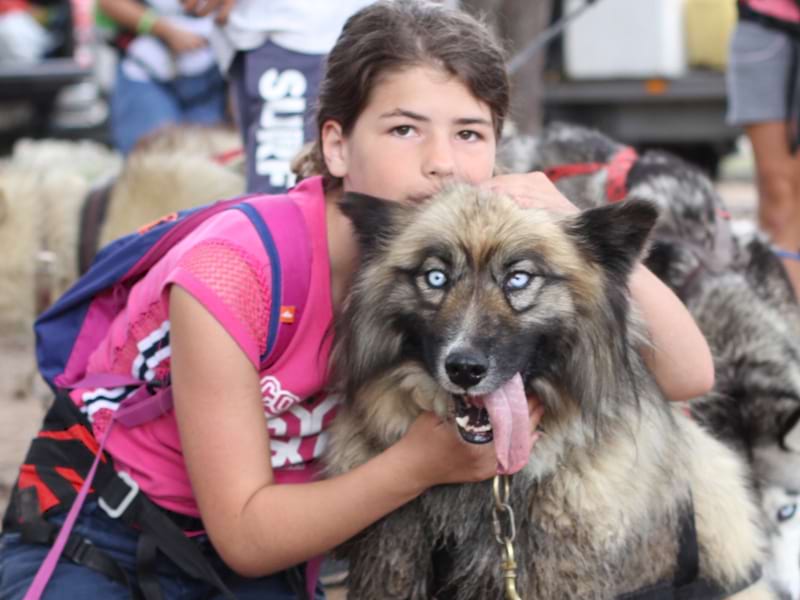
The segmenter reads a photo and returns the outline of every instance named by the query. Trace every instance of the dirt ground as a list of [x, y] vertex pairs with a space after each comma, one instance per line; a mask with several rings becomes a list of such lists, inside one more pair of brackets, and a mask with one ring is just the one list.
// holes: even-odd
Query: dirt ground
[[[33, 354], [32, 341], [25, 336], [4, 334], [0, 331], [0, 510], [4, 510], [8, 499], [8, 493], [15, 480], [16, 472], [31, 439], [35, 435], [44, 413], [46, 396], [43, 384], [35, 386], [35, 393], [16, 397], [13, 392], [19, 381], [32, 368]], [[754, 214], [756, 194], [751, 181], [737, 179], [721, 182], [718, 187], [734, 219], [751, 220]], [[342, 600], [347, 596], [343, 587], [328, 591], [329, 600]]]

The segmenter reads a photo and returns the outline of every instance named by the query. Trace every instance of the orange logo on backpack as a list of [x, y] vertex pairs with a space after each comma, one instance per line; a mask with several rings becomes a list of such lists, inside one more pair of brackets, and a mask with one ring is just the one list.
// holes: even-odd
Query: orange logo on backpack
[[280, 309], [280, 323], [290, 324], [294, 323], [295, 317], [295, 306], [288, 306], [282, 305]]
[[144, 234], [160, 224], [177, 220], [178, 216], [179, 216], [177, 212], [172, 212], [153, 221], [149, 223], [144, 225], [137, 230], [139, 234]]

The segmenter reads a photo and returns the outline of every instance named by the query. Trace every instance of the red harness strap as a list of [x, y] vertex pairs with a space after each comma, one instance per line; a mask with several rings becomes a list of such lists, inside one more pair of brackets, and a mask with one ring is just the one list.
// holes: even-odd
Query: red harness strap
[[628, 173], [639, 156], [633, 148], [626, 146], [613, 155], [608, 163], [578, 163], [562, 165], [544, 169], [545, 173], [551, 181], [556, 182], [561, 178], [595, 173], [603, 169], [607, 170], [606, 193], [608, 202], [617, 202], [623, 200], [627, 194], [627, 188], [626, 184]]

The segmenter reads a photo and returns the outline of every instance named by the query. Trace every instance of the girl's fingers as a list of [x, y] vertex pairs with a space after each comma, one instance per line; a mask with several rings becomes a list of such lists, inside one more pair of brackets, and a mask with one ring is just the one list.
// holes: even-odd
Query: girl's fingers
[[511, 197], [516, 202], [524, 208], [541, 208], [567, 214], [574, 213], [578, 210], [553, 184], [542, 172], [533, 172], [525, 174], [512, 174], [500, 175], [482, 183], [482, 187], [493, 192]]

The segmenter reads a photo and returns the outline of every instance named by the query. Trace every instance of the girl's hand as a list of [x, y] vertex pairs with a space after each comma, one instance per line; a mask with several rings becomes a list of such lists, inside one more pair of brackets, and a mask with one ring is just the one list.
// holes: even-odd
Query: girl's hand
[[[418, 479], [420, 487], [424, 489], [440, 484], [478, 482], [488, 479], [497, 474], [497, 459], [493, 443], [474, 444], [464, 441], [457, 431], [454, 423], [446, 421], [431, 412], [425, 412], [418, 417], [401, 440], [397, 443], [396, 447], [408, 453], [406, 457], [411, 475]], [[532, 447], [541, 434], [537, 429], [545, 409], [534, 396], [528, 399], [529, 407], [531, 434], [530, 438]]]
[[482, 188], [511, 197], [523, 208], [540, 208], [563, 214], [570, 214], [579, 212], [578, 208], [568, 200], [542, 172], [533, 172], [524, 174], [509, 174], [499, 175], [481, 184]]
[[482, 481], [496, 475], [497, 462], [493, 443], [479, 444], [472, 444], [463, 440], [457, 431], [455, 424], [444, 420], [432, 412], [426, 412], [419, 415], [406, 434], [396, 445], [398, 449], [402, 448], [407, 452], [406, 456], [411, 474], [418, 482], [421, 490], [440, 484], [475, 482]]

